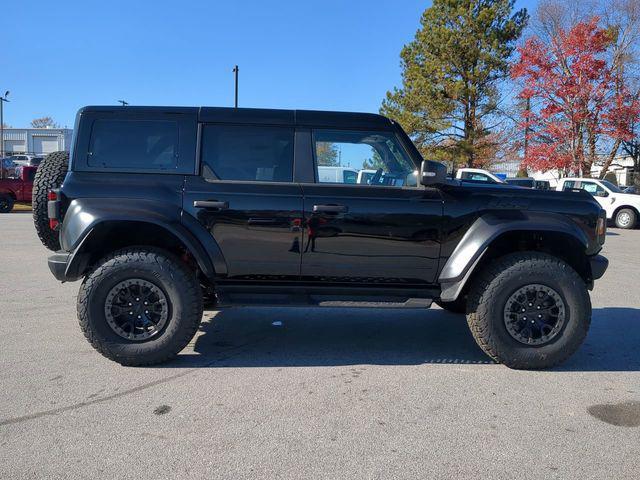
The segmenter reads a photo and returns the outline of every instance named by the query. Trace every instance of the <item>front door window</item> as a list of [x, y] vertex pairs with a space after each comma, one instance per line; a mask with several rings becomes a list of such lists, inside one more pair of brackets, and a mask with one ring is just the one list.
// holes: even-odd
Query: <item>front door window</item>
[[416, 167], [404, 151], [393, 134], [385, 132], [349, 131], [319, 129], [314, 131], [314, 150], [316, 165], [316, 178], [319, 183], [345, 183], [366, 186], [390, 186], [394, 187], [417, 186]]

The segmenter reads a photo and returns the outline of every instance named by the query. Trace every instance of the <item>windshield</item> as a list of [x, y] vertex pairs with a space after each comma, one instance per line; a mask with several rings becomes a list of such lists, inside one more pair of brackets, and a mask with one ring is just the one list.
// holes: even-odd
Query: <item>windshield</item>
[[615, 193], [622, 193], [622, 191], [619, 187], [607, 180], [601, 180], [601, 183], [607, 187], [610, 190]]

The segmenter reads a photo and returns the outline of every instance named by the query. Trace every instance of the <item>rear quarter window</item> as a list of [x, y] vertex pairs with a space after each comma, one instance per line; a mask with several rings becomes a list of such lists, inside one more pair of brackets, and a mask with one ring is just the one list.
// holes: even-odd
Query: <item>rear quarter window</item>
[[87, 166], [105, 169], [132, 170], [174, 170], [177, 166], [178, 161], [179, 135], [178, 122], [166, 120], [136, 120], [114, 119], [99, 119], [94, 121], [91, 131], [87, 161]]

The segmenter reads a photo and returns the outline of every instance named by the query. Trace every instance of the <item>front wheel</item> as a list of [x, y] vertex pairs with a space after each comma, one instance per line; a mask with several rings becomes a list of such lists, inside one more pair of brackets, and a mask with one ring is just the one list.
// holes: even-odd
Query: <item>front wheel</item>
[[582, 343], [589, 329], [591, 316], [591, 304], [585, 283], [572, 267], [563, 261], [550, 255], [533, 252], [522, 252], [507, 255], [495, 261], [476, 278], [470, 290], [467, 319], [472, 333], [479, 346], [493, 359], [511, 368], [524, 369], [537, 369], [548, 368], [562, 362], [575, 352]]
[[83, 332], [94, 348], [106, 357], [123, 365], [142, 366], [160, 363], [173, 358], [186, 346], [196, 333], [202, 317], [203, 307], [201, 290], [195, 274], [180, 260], [167, 252], [155, 249], [125, 249], [113, 253], [101, 261], [96, 269], [85, 278], [80, 289], [77, 306], [79, 322]]
[[636, 226], [637, 218], [635, 211], [629, 208], [623, 208], [616, 213], [615, 220], [615, 224], [617, 228], [626, 229], [632, 229]]

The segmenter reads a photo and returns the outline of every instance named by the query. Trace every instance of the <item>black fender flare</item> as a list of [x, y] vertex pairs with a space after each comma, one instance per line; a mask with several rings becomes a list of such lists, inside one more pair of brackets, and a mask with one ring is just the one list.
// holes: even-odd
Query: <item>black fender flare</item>
[[555, 232], [568, 235], [576, 239], [587, 251], [589, 244], [589, 239], [585, 232], [574, 222], [565, 215], [545, 212], [522, 212], [515, 218], [506, 218], [493, 214], [486, 214], [478, 218], [467, 231], [446, 262], [440, 273], [438, 280], [441, 286], [441, 300], [446, 302], [455, 301], [480, 261], [493, 241], [503, 234], [516, 231], [528, 232]]
[[132, 222], [134, 224], [150, 224], [159, 227], [179, 240], [189, 251], [204, 274], [213, 281], [214, 277], [227, 274], [227, 265], [221, 250], [215, 240], [203, 226], [196, 221], [191, 222], [187, 219], [187, 225], [183, 224], [183, 210], [177, 206], [144, 199], [117, 199], [91, 198], [73, 200], [68, 207], [60, 233], [61, 248], [70, 253], [66, 271], [67, 280], [79, 279], [86, 267], [87, 257], [86, 246], [103, 225], [110, 223]]

